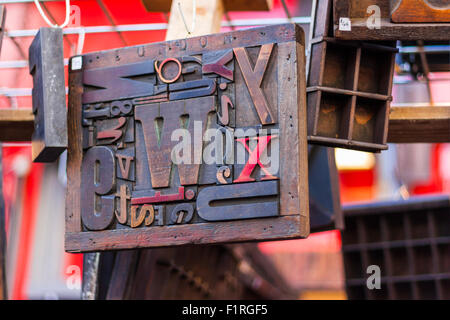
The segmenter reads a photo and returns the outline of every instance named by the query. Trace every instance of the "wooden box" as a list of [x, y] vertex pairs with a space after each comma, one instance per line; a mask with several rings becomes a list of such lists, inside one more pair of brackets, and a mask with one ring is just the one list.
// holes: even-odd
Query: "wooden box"
[[[450, 299], [450, 199], [447, 195], [415, 197], [405, 200], [353, 205], [344, 207], [344, 212], [346, 228], [342, 233], [342, 246], [346, 279], [346, 291], [349, 299], [367, 299], [371, 300], [384, 299]], [[367, 268], [372, 265], [379, 266], [381, 279], [381, 288], [369, 290], [367, 286], [368, 279], [374, 272], [367, 273]]]
[[[67, 171], [68, 181], [66, 204], [66, 251], [79, 252], [134, 248], [284, 239], [306, 237], [309, 233], [307, 161], [304, 36], [302, 29], [293, 23], [98, 52], [72, 57], [69, 66], [69, 138]], [[212, 142], [218, 140], [223, 144], [211, 152]], [[205, 157], [214, 153], [215, 161], [209, 164]], [[207, 134], [212, 132], [213, 138], [208, 140]]]

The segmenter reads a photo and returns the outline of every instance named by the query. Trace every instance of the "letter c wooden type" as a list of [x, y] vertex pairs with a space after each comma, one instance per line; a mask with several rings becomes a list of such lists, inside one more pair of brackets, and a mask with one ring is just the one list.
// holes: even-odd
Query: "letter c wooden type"
[[114, 217], [114, 195], [102, 196], [111, 192], [115, 183], [115, 159], [112, 150], [105, 146], [97, 146], [89, 149], [86, 153], [83, 160], [81, 178], [81, 206], [82, 204], [81, 216], [83, 224], [90, 230], [102, 230], [108, 227], [111, 223]]

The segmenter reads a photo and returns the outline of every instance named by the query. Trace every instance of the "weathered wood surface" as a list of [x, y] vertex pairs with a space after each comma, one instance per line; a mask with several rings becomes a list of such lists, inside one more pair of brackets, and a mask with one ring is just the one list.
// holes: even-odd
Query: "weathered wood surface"
[[[73, 57], [70, 62], [69, 99], [69, 134], [66, 249], [73, 252], [167, 246], [195, 243], [219, 243], [306, 237], [309, 232], [308, 204], [304, 36], [302, 30], [294, 24], [286, 24], [106, 51], [81, 56], [83, 63], [81, 70], [73, 70]], [[210, 129], [226, 138], [214, 155], [215, 163], [206, 163], [204, 157], [213, 144], [198, 140], [197, 134], [211, 134]], [[189, 136], [188, 149], [180, 149], [180, 138], [174, 140], [173, 136], [180, 129]], [[174, 157], [182, 155], [183, 160], [177, 163]], [[219, 148], [226, 152], [220, 156]]]
[[0, 141], [8, 141], [13, 142], [26, 141], [30, 141], [34, 130], [34, 117], [33, 113], [31, 109], [0, 109]]
[[332, 0], [319, 1], [313, 14], [314, 20], [313, 29], [310, 35], [310, 53], [307, 64], [309, 69], [307, 83], [308, 111], [308, 141], [316, 144], [375, 152], [387, 149], [386, 141], [389, 106], [391, 99], [391, 93], [396, 49], [394, 42], [386, 42], [380, 43], [356, 41], [340, 41], [332, 37]]
[[[390, 0], [334, 0], [333, 6], [334, 16], [334, 36], [339, 39], [348, 40], [439, 40], [448, 40], [450, 32], [450, 23], [395, 23], [391, 22], [391, 13]], [[368, 28], [368, 18], [369, 20], [369, 25], [373, 26], [375, 11], [367, 9], [372, 5], [377, 5], [380, 9], [380, 28]], [[350, 18], [351, 22], [351, 31], [339, 30], [339, 18]]]
[[[273, 0], [222, 0], [225, 11], [268, 11], [272, 9], [273, 5]], [[148, 12], [169, 12], [171, 9], [171, 4], [174, 3], [172, 0], [142, 0], [142, 2]], [[183, 1], [182, 4], [183, 5], [193, 1]], [[187, 14], [189, 10], [183, 7], [185, 14]], [[202, 10], [196, 9], [200, 12]], [[192, 8], [190, 11], [192, 12]]]
[[391, 10], [391, 18], [393, 22], [399, 23], [410, 22], [417, 23], [427, 22], [431, 23], [450, 22], [450, 3], [446, 0], [435, 0], [431, 2], [424, 0], [390, 0]]
[[435, 106], [415, 107], [402, 107], [391, 107], [390, 115], [388, 141], [391, 143], [396, 143], [443, 142], [450, 142], [450, 106], [444, 107]]
[[67, 147], [67, 124], [66, 99], [64, 77], [63, 48], [63, 40], [62, 29], [58, 28], [40, 28], [29, 49], [29, 71], [33, 78], [32, 100], [33, 104], [33, 112], [35, 115], [35, 127], [32, 138], [32, 158], [34, 162], [52, 162], [57, 160], [59, 156]]

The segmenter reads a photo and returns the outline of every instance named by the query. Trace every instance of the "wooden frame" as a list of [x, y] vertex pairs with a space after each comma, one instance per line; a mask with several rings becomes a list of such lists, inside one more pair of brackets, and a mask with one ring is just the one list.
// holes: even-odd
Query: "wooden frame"
[[[306, 124], [306, 111], [304, 69], [304, 31], [295, 24], [287, 24], [164, 42], [81, 55], [82, 68], [77, 70], [73, 60], [81, 57], [72, 57], [69, 64], [68, 155], [67, 175], [68, 183], [66, 202], [66, 250], [70, 252], [83, 252], [119, 249], [214, 243], [272, 240], [306, 237], [309, 233]], [[199, 57], [210, 52], [223, 52], [233, 49], [237, 60], [233, 67], [227, 64], [226, 68], [234, 68], [234, 80], [236, 95], [230, 99], [235, 108], [230, 111], [229, 125], [236, 127], [258, 127], [261, 117], [252, 93], [252, 83], [242, 71], [243, 65], [241, 53], [235, 53], [244, 49], [254, 59], [270, 46], [273, 52], [266, 67], [267, 80], [262, 80], [262, 90], [272, 109], [272, 123], [261, 126], [271, 129], [279, 128], [280, 162], [279, 177], [271, 181], [279, 186], [279, 210], [277, 216], [258, 218], [258, 212], [246, 211], [251, 219], [207, 222], [194, 215], [193, 223], [187, 223], [170, 225], [132, 228], [128, 225], [119, 225], [115, 218], [107, 227], [91, 224], [87, 229], [85, 217], [91, 213], [86, 211], [85, 198], [88, 190], [82, 186], [82, 179], [84, 150], [92, 150], [96, 147], [85, 146], [93, 142], [82, 133], [86, 130], [86, 111], [102, 111], [90, 108], [90, 102], [105, 94], [119, 94], [118, 90], [93, 90], [82, 85], [91, 70], [103, 70], [111, 66], [119, 67], [142, 62], [156, 60], [157, 71], [163, 60], [184, 57]], [[181, 189], [178, 184], [171, 189], [160, 189], [163, 197], [171, 190]], [[186, 83], [179, 78], [171, 88], [178, 88]], [[235, 166], [233, 181], [239, 177], [240, 166]], [[222, 76], [212, 75], [204, 79], [214, 79], [220, 83]], [[252, 183], [246, 183], [245, 193], [253, 190]], [[127, 99], [131, 92], [127, 90], [119, 92]], [[136, 177], [140, 176], [141, 169], [134, 167]], [[103, 127], [96, 127], [95, 131], [99, 140], [99, 133]], [[106, 196], [115, 198], [113, 189]], [[203, 74], [210, 70], [203, 64]], [[119, 194], [119, 184], [130, 184], [118, 181], [117, 190]], [[205, 189], [198, 184], [199, 194]], [[140, 192], [146, 191], [131, 192], [133, 198]], [[259, 173], [258, 182], [262, 177], [262, 169]], [[176, 74], [165, 77], [172, 80]], [[138, 141], [138, 129], [136, 129], [136, 144]], [[179, 97], [169, 92], [169, 97]], [[236, 182], [225, 186], [236, 186]], [[218, 186], [216, 181], [210, 186]], [[121, 206], [115, 203], [116, 210]], [[151, 199], [161, 196], [155, 194]], [[133, 86], [132, 91], [139, 89]], [[116, 146], [110, 144], [115, 151]]]

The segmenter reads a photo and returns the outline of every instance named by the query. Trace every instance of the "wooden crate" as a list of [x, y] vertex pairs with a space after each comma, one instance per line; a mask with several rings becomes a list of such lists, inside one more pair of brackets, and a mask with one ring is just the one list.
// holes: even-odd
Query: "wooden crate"
[[333, 2], [328, 0], [318, 2], [312, 15], [314, 20], [309, 45], [307, 90], [308, 116], [308, 142], [335, 147], [339, 147], [374, 152], [378, 152], [387, 148], [387, 128], [395, 59], [396, 50], [394, 42], [376, 42], [342, 41], [333, 38]]
[[[66, 209], [66, 250], [72, 252], [99, 251], [103, 250], [281, 239], [306, 237], [309, 232], [308, 200], [304, 38], [303, 30], [295, 24], [286, 24], [91, 53], [71, 58], [69, 76], [69, 107], [68, 181]], [[195, 130], [200, 130], [200, 139], [207, 128], [217, 132], [231, 134], [235, 155], [223, 163], [199, 163], [175, 165], [170, 154], [177, 143], [170, 136], [179, 128], [186, 128], [195, 140]], [[275, 171], [261, 162], [263, 151], [270, 144], [279, 149], [279, 168]], [[190, 159], [197, 159], [208, 145], [199, 140]], [[239, 150], [246, 158], [238, 164]], [[253, 129], [253, 133], [242, 134], [243, 130]], [[196, 121], [201, 121], [199, 127], [195, 129]]]
[[[439, 17], [434, 18], [428, 13], [424, 13], [420, 15], [426, 23], [419, 22], [420, 17], [414, 21], [403, 23], [401, 18], [396, 20], [401, 23], [391, 21], [391, 1], [393, 10], [393, 19], [396, 19], [396, 4], [399, 0], [334, 0], [333, 6], [334, 18], [333, 28], [335, 37], [339, 39], [353, 40], [447, 40], [450, 32], [450, 23], [448, 23], [448, 10]], [[419, 7], [429, 7], [429, 2], [421, 0], [413, 0], [412, 10], [419, 14], [420, 10]], [[348, 19], [349, 23], [344, 27], [340, 23], [341, 19]], [[379, 25], [377, 25], [375, 19], [379, 17]], [[429, 22], [433, 19], [441, 23], [433, 22]], [[409, 2], [412, 0], [403, 0], [402, 2]], [[445, 6], [444, 0], [440, 7]], [[404, 9], [402, 15], [406, 17]]]
[[[390, 201], [368, 204], [355, 205], [344, 207], [344, 212], [346, 228], [342, 235], [342, 248], [343, 252], [347, 295], [349, 299], [450, 299], [450, 200], [447, 195], [443, 196], [424, 196], [398, 201]], [[365, 272], [370, 265], [376, 265], [380, 267], [381, 275], [381, 289], [368, 289], [366, 283], [367, 279], [370, 275]]]

